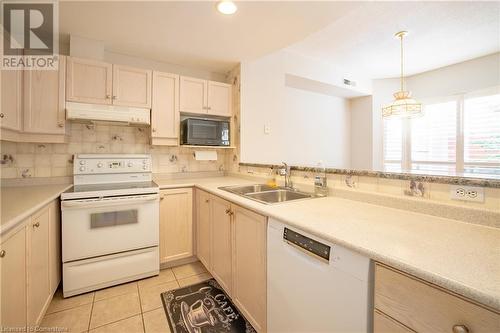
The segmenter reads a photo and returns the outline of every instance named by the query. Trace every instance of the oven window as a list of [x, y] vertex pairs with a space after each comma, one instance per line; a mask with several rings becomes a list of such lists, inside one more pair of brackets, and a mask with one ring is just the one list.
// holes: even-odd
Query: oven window
[[195, 122], [197, 123], [191, 125], [191, 137], [194, 139], [207, 139], [216, 140], [218, 136], [218, 128], [217, 123], [203, 122]]
[[110, 227], [129, 224], [138, 223], [138, 210], [136, 209], [134, 210], [127, 210], [110, 212], [94, 213], [91, 214], [91, 229], [106, 227]]

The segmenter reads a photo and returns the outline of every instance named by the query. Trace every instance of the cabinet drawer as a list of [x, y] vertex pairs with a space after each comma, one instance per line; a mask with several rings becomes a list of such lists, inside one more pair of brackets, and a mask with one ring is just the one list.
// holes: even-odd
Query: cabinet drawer
[[377, 264], [375, 271], [375, 308], [383, 312], [401, 323], [418, 332], [451, 333], [455, 325], [462, 325], [467, 327], [469, 333], [494, 332], [500, 331], [500, 315], [452, 294], [425, 282]]
[[414, 333], [414, 331], [410, 330], [393, 319], [375, 310], [374, 317], [374, 327], [373, 332], [376, 333]]

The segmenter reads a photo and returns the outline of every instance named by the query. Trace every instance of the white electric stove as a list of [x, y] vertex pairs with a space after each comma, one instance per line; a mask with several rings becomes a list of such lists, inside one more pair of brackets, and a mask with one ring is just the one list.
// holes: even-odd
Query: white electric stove
[[63, 293], [66, 297], [142, 278], [159, 274], [159, 186], [152, 181], [151, 155], [134, 154], [81, 154], [74, 157], [74, 186], [61, 195], [62, 228]]

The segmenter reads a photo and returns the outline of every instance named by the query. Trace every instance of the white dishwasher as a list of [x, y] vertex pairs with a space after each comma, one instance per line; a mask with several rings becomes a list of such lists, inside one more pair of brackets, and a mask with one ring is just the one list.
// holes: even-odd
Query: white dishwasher
[[372, 311], [371, 282], [372, 271], [369, 259], [340, 246], [326, 242], [299, 230], [289, 227], [278, 221], [270, 219], [268, 226], [267, 261], [268, 319], [268, 333], [326, 333], [371, 332]]

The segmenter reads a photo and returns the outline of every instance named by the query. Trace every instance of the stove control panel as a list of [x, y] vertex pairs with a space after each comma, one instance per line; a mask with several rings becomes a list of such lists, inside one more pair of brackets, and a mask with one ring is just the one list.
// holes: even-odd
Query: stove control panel
[[74, 175], [112, 174], [133, 173], [151, 173], [152, 171], [151, 155], [139, 155], [125, 154], [121, 155], [81, 154], [79, 155], [75, 155], [74, 160]]

